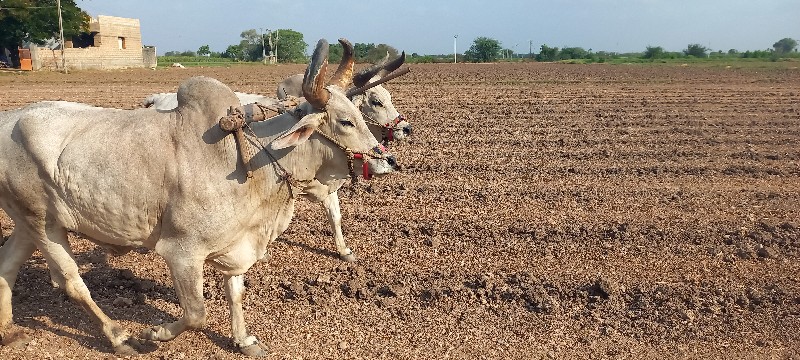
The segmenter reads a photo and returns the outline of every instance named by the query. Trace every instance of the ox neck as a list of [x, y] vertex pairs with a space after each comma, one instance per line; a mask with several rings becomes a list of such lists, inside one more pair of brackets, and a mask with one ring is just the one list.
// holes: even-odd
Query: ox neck
[[289, 184], [291, 197], [297, 196], [311, 181], [318, 179], [325, 184], [326, 181], [346, 179], [348, 174], [341, 170], [347, 168], [347, 156], [321, 132], [315, 131], [308, 140], [299, 145], [279, 150], [271, 149], [268, 144], [293, 125], [299, 120], [296, 112], [288, 112], [266, 121], [250, 124], [246, 131], [250, 138], [251, 146], [256, 146], [258, 151], [250, 161], [250, 165], [256, 174], [261, 173], [265, 176], [272, 177], [278, 182], [285, 182]]

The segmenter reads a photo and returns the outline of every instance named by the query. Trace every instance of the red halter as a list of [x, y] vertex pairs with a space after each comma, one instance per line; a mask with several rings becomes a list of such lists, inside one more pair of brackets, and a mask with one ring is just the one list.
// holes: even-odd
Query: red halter
[[[354, 153], [353, 156], [356, 159], [362, 159], [362, 175], [365, 180], [370, 180], [371, 178], [367, 161], [365, 161], [363, 153]], [[374, 153], [383, 154], [388, 150], [384, 146], [379, 144], [379, 145], [370, 150]]]

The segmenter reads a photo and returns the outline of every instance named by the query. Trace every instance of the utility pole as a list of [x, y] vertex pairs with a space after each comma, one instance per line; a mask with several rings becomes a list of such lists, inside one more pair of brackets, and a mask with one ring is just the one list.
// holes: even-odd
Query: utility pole
[[277, 52], [279, 37], [279, 29], [277, 29], [275, 33], [276, 34], [275, 37], [274, 42], [275, 46], [274, 50], [275, 62], [278, 63], [278, 50]]
[[532, 40], [529, 40], [529, 58], [532, 58]]
[[454, 35], [454, 64], [457, 63], [457, 42], [458, 34]]
[[264, 38], [264, 33], [263, 28], [260, 28], [261, 33], [260, 34], [262, 45], [262, 60], [263, 64], [266, 64], [267, 61], [266, 56]]
[[66, 66], [65, 52], [64, 47], [65, 49], [65, 44], [63, 32], [63, 23], [61, 7], [61, 1], [57, 0], [59, 30], [60, 36], [61, 48], [61, 52], [62, 68], [65, 74], [68, 73]]

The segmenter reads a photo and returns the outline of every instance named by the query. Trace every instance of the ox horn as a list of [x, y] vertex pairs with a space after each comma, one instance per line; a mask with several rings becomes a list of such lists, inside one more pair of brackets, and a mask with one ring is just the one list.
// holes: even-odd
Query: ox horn
[[327, 70], [329, 46], [325, 39], [320, 39], [317, 44], [309, 64], [305, 72], [302, 86], [303, 94], [307, 101], [316, 109], [321, 110], [325, 108], [331, 94], [325, 88], [325, 79]]
[[351, 82], [353, 77], [353, 70], [355, 61], [354, 56], [354, 49], [352, 44], [346, 38], [341, 38], [337, 41], [342, 45], [343, 51], [342, 58], [338, 67], [330, 82], [331, 85], [336, 85], [343, 89], [347, 88]]
[[351, 89], [346, 92], [346, 95], [348, 98], [362, 93], [371, 88], [393, 79], [400, 76], [404, 75], [409, 72], [410, 72], [410, 68], [405, 68], [394, 72], [387, 76], [379, 79], [375, 81], [360, 87]]
[[370, 79], [379, 73], [383, 68], [388, 61], [389, 57], [389, 52], [387, 52], [386, 56], [379, 62], [361, 71], [354, 76], [353, 77], [353, 84], [357, 87], [362, 87], [368, 83]]
[[397, 58], [385, 64], [382, 69], [378, 72], [378, 76], [383, 77], [391, 73], [402, 66], [405, 60], [405, 52], [403, 51]]

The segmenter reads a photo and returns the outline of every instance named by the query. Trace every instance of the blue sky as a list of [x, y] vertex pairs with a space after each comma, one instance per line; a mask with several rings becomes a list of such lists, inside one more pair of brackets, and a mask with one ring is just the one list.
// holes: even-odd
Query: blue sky
[[304, 34], [305, 41], [313, 46], [320, 37], [332, 42], [343, 36], [355, 43], [385, 43], [408, 53], [431, 54], [453, 53], [453, 36], [458, 34], [458, 52], [463, 53], [477, 36], [487, 36], [498, 40], [506, 47], [527, 54], [531, 40], [535, 53], [541, 44], [558, 47], [577, 46], [587, 49], [621, 52], [644, 51], [646, 46], [661, 46], [668, 51], [680, 51], [691, 43], [698, 43], [715, 50], [753, 50], [770, 48], [773, 43], [785, 37], [800, 39], [800, 0], [535, 0], [527, 1], [493, 0], [486, 1], [402, 0], [342, 1], [271, 0], [251, 1], [227, 0], [222, 1], [196, 0], [157, 1], [147, 0], [76, 0], [77, 4], [91, 15], [108, 15], [141, 19], [143, 44], [156, 46], [159, 53], [172, 50], [196, 50], [205, 43], [214, 51], [224, 51], [227, 46], [240, 42], [240, 32], [249, 29], [275, 29], [290, 28]]

